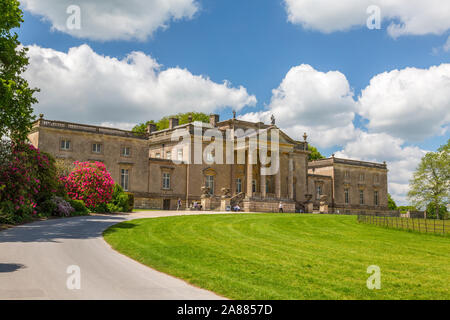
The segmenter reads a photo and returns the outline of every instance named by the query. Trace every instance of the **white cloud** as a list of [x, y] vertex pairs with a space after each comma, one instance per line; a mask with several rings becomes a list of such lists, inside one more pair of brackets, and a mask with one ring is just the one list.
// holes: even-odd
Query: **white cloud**
[[274, 89], [270, 105], [266, 111], [247, 113], [240, 118], [248, 120], [269, 122], [272, 114], [276, 117], [276, 124], [294, 138], [300, 139], [304, 132], [309, 133], [309, 139], [315, 146], [326, 147], [342, 144], [352, 139], [356, 133], [352, 122], [354, 118], [356, 109], [352, 91], [345, 75], [337, 71], [321, 72], [308, 65], [300, 65], [290, 69], [278, 88]]
[[[79, 0], [75, 2], [71, 0], [22, 0], [21, 2], [25, 10], [41, 16], [52, 24], [52, 29], [67, 33], [75, 37], [82, 38], [87, 38], [95, 40], [129, 40], [133, 39], [144, 40], [155, 32], [158, 28], [166, 28], [171, 21], [183, 19], [191, 19], [198, 10], [199, 6], [196, 0], [130, 0], [126, 1], [116, 0], [101, 1], [87, 0]], [[66, 11], [69, 6], [74, 4], [79, 6], [81, 10], [81, 26], [80, 30], [67, 28], [66, 22], [70, 15]]]
[[386, 161], [388, 166], [388, 173], [389, 191], [398, 204], [407, 204], [406, 196], [409, 188], [409, 182], [421, 159], [426, 153], [426, 151], [414, 146], [405, 146], [403, 140], [398, 138], [393, 137], [385, 133], [368, 133], [360, 131], [355, 140], [350, 142], [340, 151], [335, 153], [336, 157], [349, 158], [367, 161], [381, 162]]
[[367, 126], [370, 132], [384, 132], [411, 141], [418, 141], [434, 135], [444, 134], [448, 128], [450, 120], [450, 64], [443, 64], [425, 69], [409, 68], [382, 73], [372, 78], [369, 85], [363, 90], [359, 100], [360, 114], [369, 120]]
[[29, 47], [30, 64], [25, 75], [31, 86], [39, 87], [42, 91], [37, 95], [39, 102], [35, 107], [36, 113], [44, 113], [47, 119], [61, 119], [94, 124], [109, 123], [128, 128], [131, 124], [159, 118], [166, 115], [189, 111], [210, 112], [226, 107], [231, 107], [238, 110], [245, 106], [254, 106], [257, 100], [253, 95], [249, 95], [244, 87], [234, 88], [229, 82], [216, 83], [204, 76], [191, 74], [188, 70], [179, 68], [170, 68], [163, 70], [155, 60], [141, 52], [133, 52], [121, 60], [97, 54], [87, 45], [72, 48], [66, 53], [34, 46]]
[[299, 24], [308, 29], [312, 29], [327, 33], [338, 31], [344, 31], [353, 27], [357, 27], [365, 26], [368, 18], [367, 8], [372, 5], [380, 6], [381, 11], [381, 16], [384, 21], [389, 21], [388, 32], [393, 38], [405, 35], [441, 34], [450, 29], [450, 1], [446, 0], [430, 0], [426, 1], [420, 0], [341, 0], [337, 1], [333, 0], [285, 0], [285, 4], [288, 15], [288, 21], [295, 24]]

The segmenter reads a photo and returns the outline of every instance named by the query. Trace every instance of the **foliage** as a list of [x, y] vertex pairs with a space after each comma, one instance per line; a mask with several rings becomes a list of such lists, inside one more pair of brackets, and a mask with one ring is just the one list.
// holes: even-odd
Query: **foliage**
[[325, 157], [319, 152], [317, 148], [311, 145], [308, 145], [308, 150], [312, 152], [310, 153], [309, 157], [309, 161], [324, 159]]
[[75, 209], [71, 206], [69, 202], [64, 199], [64, 198], [56, 196], [51, 200], [55, 202], [56, 208], [53, 213], [53, 214], [57, 216], [66, 217], [71, 216], [71, 214], [75, 212]]
[[91, 211], [97, 213], [105, 213], [112, 212], [109, 209], [109, 203], [101, 203], [96, 206], [97, 207], [91, 208], [90, 209]]
[[116, 184], [115, 183], [112, 199], [110, 203], [108, 203], [107, 207], [109, 212], [129, 212], [132, 210], [132, 206], [130, 210], [130, 201], [129, 194], [124, 192], [122, 187], [120, 185]]
[[[58, 190], [58, 181], [53, 158], [47, 154], [26, 143], [10, 143], [10, 150], [8, 155], [1, 158], [8, 158], [0, 168], [0, 184], [1, 188], [0, 197], [0, 202], [11, 202], [13, 205], [12, 210], [9, 204], [4, 205], [3, 212], [11, 215], [18, 215], [14, 220], [18, 222], [29, 219], [33, 215], [37, 214], [36, 206], [50, 199]], [[5, 208], [10, 208], [7, 212]]]
[[59, 177], [63, 177], [67, 176], [73, 171], [74, 167], [74, 165], [72, 161], [65, 159], [56, 159], [55, 163], [57, 176]]
[[34, 119], [32, 105], [38, 101], [32, 96], [39, 89], [30, 89], [26, 80], [21, 77], [29, 62], [26, 53], [28, 49], [22, 46], [19, 41], [17, 33], [11, 31], [19, 27], [23, 21], [21, 9], [19, 7], [20, 3], [16, 0], [2, 0], [0, 3], [0, 101], [0, 138], [8, 135], [15, 141], [25, 141]]
[[46, 216], [50, 216], [53, 215], [53, 214], [57, 208], [57, 205], [55, 201], [50, 199], [48, 200], [46, 200], [40, 204], [39, 209], [39, 213], [40, 213]]
[[128, 212], [132, 212], [132, 211], [134, 207], [134, 194], [127, 192], [126, 193], [126, 194], [128, 198]]
[[70, 198], [76, 200], [82, 200], [88, 208], [95, 212], [99, 212], [98, 210], [106, 209], [106, 204], [111, 200], [113, 192], [114, 182], [104, 164], [100, 162], [80, 162], [76, 161], [74, 170], [67, 177], [63, 177], [60, 179], [64, 182], [67, 193]]
[[445, 145], [441, 146], [436, 152], [429, 152], [423, 157], [410, 182], [410, 190], [408, 193], [408, 197], [415, 207], [422, 208], [426, 207], [431, 203], [433, 204], [437, 215], [439, 210], [439, 208], [449, 203], [450, 185], [450, 138]]
[[412, 211], [418, 211], [416, 207], [412, 206], [400, 206], [396, 209], [400, 210], [401, 213], [405, 213], [409, 211], [411, 212]]
[[427, 218], [437, 219], [435, 218], [442, 219], [448, 219], [449, 217], [449, 213], [446, 206], [439, 206], [438, 211], [436, 209], [435, 203], [431, 202], [426, 206]]
[[156, 122], [153, 120], [147, 121], [146, 123], [142, 123], [135, 126], [132, 131], [136, 133], [145, 134], [147, 129], [147, 125], [151, 123], [157, 125], [157, 130], [161, 130], [169, 128], [169, 118], [174, 118], [174, 117], [179, 119], [179, 125], [189, 123], [189, 116], [191, 116], [193, 121], [199, 121], [209, 123], [209, 115], [199, 112], [188, 112], [186, 113], [180, 113], [174, 116], [167, 116], [162, 118]]
[[391, 210], [396, 210], [398, 209], [396, 204], [394, 200], [393, 199], [389, 193], [388, 196], [388, 209]]
[[82, 200], [75, 200], [71, 199], [67, 202], [74, 208], [76, 214], [79, 215], [86, 215], [90, 212], [89, 211]]

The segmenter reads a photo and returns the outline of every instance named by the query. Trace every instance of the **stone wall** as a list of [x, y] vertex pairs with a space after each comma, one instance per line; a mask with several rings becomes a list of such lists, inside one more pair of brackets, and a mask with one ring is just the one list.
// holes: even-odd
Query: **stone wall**
[[[253, 200], [244, 199], [243, 204], [243, 210], [246, 212], [279, 212], [279, 201], [265, 199], [265, 200]], [[282, 201], [283, 207], [283, 211], [286, 213], [295, 213], [295, 202], [291, 201]]]

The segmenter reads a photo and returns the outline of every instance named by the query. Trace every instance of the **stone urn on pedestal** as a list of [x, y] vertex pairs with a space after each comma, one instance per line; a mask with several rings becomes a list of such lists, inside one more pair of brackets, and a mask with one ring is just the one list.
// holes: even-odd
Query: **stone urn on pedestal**
[[231, 192], [230, 188], [222, 188], [221, 190], [222, 194], [221, 199], [221, 203], [220, 210], [223, 211], [230, 211], [231, 209]]
[[320, 207], [319, 212], [322, 214], [326, 214], [328, 213], [328, 209], [327, 196], [325, 195], [321, 195], [320, 198]]
[[313, 213], [313, 209], [312, 194], [305, 194], [305, 213]]
[[201, 203], [203, 210], [211, 210], [211, 198], [210, 189], [209, 187], [203, 186], [201, 189], [202, 193], [201, 198]]

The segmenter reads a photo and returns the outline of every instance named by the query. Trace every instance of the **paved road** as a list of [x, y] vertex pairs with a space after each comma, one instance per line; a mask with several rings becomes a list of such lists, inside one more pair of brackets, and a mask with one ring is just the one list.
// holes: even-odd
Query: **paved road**
[[[184, 214], [192, 214], [192, 212], [170, 212], [155, 211], [143, 213], [134, 213], [130, 215], [118, 215], [78, 217], [35, 222], [6, 230], [0, 232], [0, 299], [218, 299], [222, 298], [213, 293], [190, 285], [185, 282], [147, 267], [115, 251], [103, 240], [102, 233], [107, 227], [125, 220], [144, 217], [157, 217]], [[66, 283], [68, 278], [67, 269], [71, 265], [80, 266], [81, 276], [81, 290], [68, 290]]]

